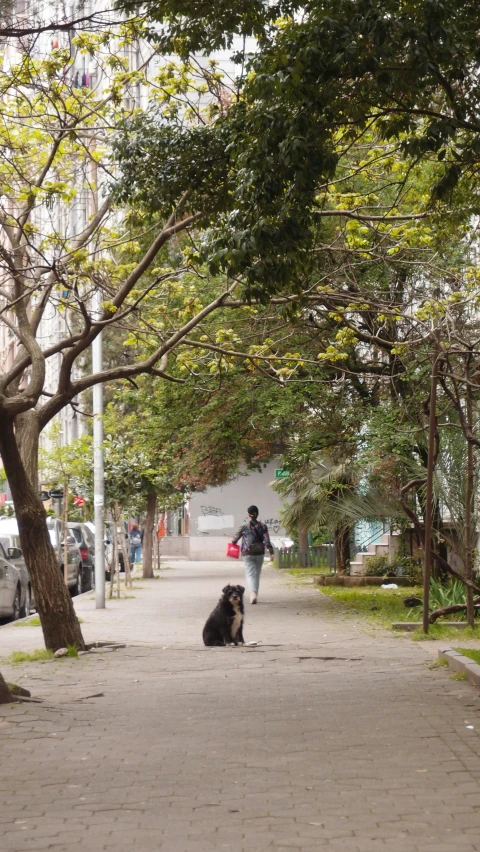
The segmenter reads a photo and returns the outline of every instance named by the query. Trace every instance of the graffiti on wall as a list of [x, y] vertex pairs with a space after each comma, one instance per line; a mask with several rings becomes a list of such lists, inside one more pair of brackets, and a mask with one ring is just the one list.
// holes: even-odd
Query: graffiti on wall
[[265, 523], [269, 530], [269, 532], [274, 532], [272, 533], [276, 534], [280, 531], [281, 527], [281, 522], [277, 519], [271, 518], [269, 519], [265, 519], [264, 523]]
[[201, 505], [202, 516], [223, 516], [223, 512], [220, 508], [212, 506], [205, 506]]
[[234, 528], [234, 519], [233, 515], [224, 515], [222, 509], [214, 506], [202, 506], [200, 507], [202, 514], [198, 517], [197, 524], [199, 533], [207, 534], [211, 531], [230, 529]]

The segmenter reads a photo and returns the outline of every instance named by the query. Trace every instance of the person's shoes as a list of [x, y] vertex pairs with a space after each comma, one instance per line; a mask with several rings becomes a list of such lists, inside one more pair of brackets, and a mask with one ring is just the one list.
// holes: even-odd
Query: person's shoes
[[250, 597], [250, 602], [252, 605], [257, 603], [257, 595], [256, 593], [252, 593]]

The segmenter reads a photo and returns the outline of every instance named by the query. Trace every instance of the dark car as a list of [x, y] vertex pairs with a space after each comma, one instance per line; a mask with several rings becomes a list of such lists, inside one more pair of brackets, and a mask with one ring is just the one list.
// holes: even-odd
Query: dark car
[[69, 533], [73, 535], [79, 547], [83, 568], [83, 575], [82, 590], [87, 591], [91, 590], [94, 582], [95, 570], [95, 537], [87, 525], [81, 522], [68, 522]]

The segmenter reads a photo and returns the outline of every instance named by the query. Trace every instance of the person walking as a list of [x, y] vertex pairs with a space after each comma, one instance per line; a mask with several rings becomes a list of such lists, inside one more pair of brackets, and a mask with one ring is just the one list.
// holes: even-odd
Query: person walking
[[140, 529], [138, 524], [134, 523], [131, 528], [130, 533], [130, 561], [133, 569], [134, 564], [141, 561], [143, 533]]
[[257, 604], [260, 576], [266, 548], [269, 552], [271, 561], [273, 558], [273, 548], [270, 539], [267, 526], [258, 519], [259, 509], [253, 505], [246, 509], [250, 520], [241, 526], [236, 536], [231, 540], [235, 545], [241, 537], [241, 553], [244, 563], [246, 582], [250, 592], [250, 604]]

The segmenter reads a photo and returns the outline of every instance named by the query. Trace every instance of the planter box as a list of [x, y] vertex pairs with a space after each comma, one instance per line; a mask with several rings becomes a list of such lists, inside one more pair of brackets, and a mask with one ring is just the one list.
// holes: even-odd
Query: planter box
[[380, 586], [385, 583], [394, 583], [399, 586], [411, 586], [410, 579], [402, 576], [386, 579], [382, 577], [377, 577], [361, 575], [314, 575], [314, 583], [318, 585], [351, 587], [372, 586]]

